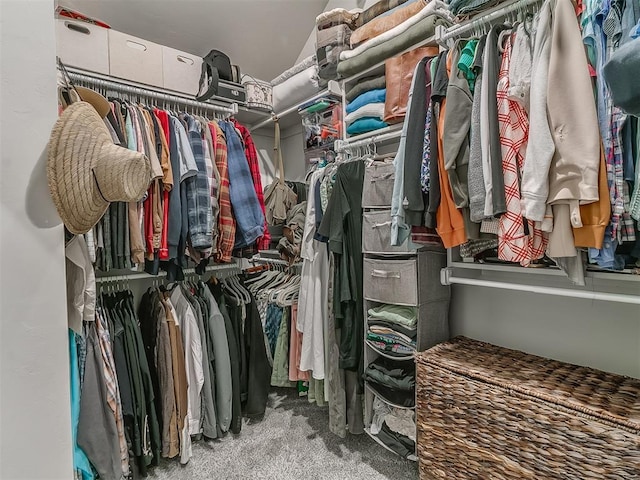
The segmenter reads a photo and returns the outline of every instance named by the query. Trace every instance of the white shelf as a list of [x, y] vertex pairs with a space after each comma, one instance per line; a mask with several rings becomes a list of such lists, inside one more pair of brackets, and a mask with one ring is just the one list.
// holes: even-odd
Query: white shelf
[[[381, 440], [375, 435], [371, 433], [369, 428], [365, 428], [365, 431], [369, 437], [370, 437], [377, 443], [387, 450], [399, 456], [401, 456], [400, 455], [388, 446]], [[417, 457], [414, 453], [414, 455], [409, 455], [406, 459], [410, 461], [417, 462]]]
[[278, 118], [281, 124], [281, 129], [283, 124], [283, 120], [293, 114], [297, 114], [299, 107], [306, 104], [320, 99], [324, 97], [341, 97], [342, 93], [340, 85], [334, 81], [329, 81], [327, 88], [300, 102], [280, 112], [272, 112], [267, 115], [268, 116], [258, 123], [252, 125], [248, 128], [252, 131], [265, 127], [273, 123], [274, 118]]
[[365, 381], [365, 388], [373, 394], [379, 398], [386, 404], [392, 407], [405, 410], [415, 410], [415, 406], [409, 407], [393, 403], [387, 399], [377, 390], [376, 390], [374, 386], [371, 386], [369, 382]]
[[267, 110], [255, 108], [251, 108], [244, 106], [239, 106], [238, 111], [235, 117], [238, 121], [244, 125], [248, 126], [264, 120], [271, 117], [271, 112]]
[[[520, 273], [533, 274], [547, 276], [556, 276], [563, 277], [567, 276], [558, 267], [532, 268], [527, 268], [515, 265], [454, 261], [449, 265], [456, 268], [475, 270], [481, 270], [510, 273]], [[635, 274], [630, 270], [621, 271], [617, 273], [613, 272], [589, 270], [584, 274], [588, 278], [627, 281], [640, 282], [640, 274]]]
[[[406, 356], [396, 356], [390, 355], [386, 352], [384, 352], [375, 347], [369, 340], [365, 340], [365, 345], [377, 354], [385, 358], [395, 361], [403, 362], [410, 361], [414, 359], [414, 354]], [[415, 349], [414, 352], [415, 354]]]

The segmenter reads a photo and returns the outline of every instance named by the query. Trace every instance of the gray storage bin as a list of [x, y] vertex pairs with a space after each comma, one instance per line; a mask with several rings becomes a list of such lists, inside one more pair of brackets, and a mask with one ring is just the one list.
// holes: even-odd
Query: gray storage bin
[[364, 253], [415, 253], [416, 249], [416, 245], [408, 239], [401, 246], [392, 246], [390, 241], [391, 231], [391, 210], [386, 209], [384, 210], [372, 210], [363, 212], [363, 231], [362, 247]]
[[396, 260], [365, 258], [363, 273], [364, 295], [366, 299], [383, 303], [418, 306], [418, 295], [417, 288], [418, 284], [416, 259]]
[[391, 207], [395, 172], [395, 168], [393, 163], [381, 162], [375, 162], [365, 169], [362, 203], [362, 208]]

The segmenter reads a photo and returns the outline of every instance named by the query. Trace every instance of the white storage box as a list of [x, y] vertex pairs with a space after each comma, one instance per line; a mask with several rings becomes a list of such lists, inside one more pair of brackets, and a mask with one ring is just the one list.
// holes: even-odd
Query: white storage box
[[154, 86], [163, 87], [163, 63], [162, 46], [118, 31], [109, 30], [109, 59], [110, 75], [132, 81]]
[[198, 92], [199, 82], [201, 74], [202, 63], [202, 58], [197, 56], [168, 47], [162, 45], [162, 53], [163, 75], [164, 88], [196, 96]]
[[66, 18], [57, 18], [56, 23], [57, 54], [65, 65], [80, 68], [107, 75], [110, 73], [109, 56], [108, 29], [87, 23]]

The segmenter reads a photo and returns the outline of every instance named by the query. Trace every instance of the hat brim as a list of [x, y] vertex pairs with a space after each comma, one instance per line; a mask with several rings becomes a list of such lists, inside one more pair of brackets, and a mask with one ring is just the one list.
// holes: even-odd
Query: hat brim
[[99, 115], [103, 118], [107, 116], [110, 110], [110, 106], [108, 100], [103, 96], [97, 92], [91, 89], [84, 87], [75, 87], [82, 101], [90, 103], [95, 109]]
[[94, 178], [93, 169], [98, 162], [100, 150], [107, 142], [113, 143], [103, 121], [92, 106], [84, 102], [78, 102], [69, 106], [58, 119], [52, 130], [48, 148], [47, 177], [53, 202], [66, 227], [74, 234], [82, 234], [87, 232], [97, 223], [107, 210], [109, 202], [102, 197]]

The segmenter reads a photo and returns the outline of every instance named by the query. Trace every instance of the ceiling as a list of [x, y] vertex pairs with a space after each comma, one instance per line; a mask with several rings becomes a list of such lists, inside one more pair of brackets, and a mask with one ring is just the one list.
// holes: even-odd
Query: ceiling
[[240, 66], [242, 72], [269, 81], [293, 65], [314, 27], [316, 16], [324, 10], [328, 0], [126, 0], [99, 1], [95, 0], [58, 0], [58, 3], [108, 23], [112, 28], [147, 40], [201, 56], [205, 55], [214, 48], [225, 52], [231, 59], [232, 63]]

